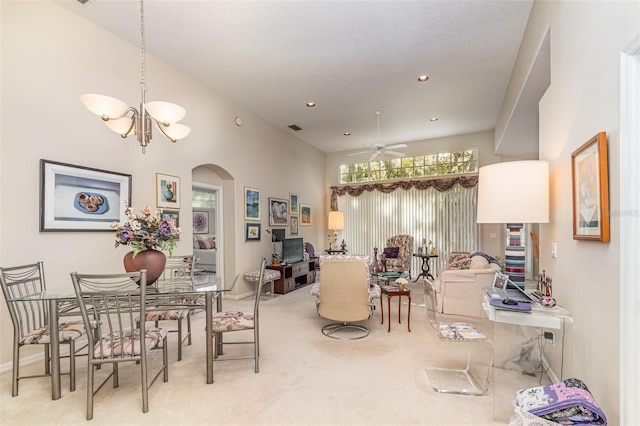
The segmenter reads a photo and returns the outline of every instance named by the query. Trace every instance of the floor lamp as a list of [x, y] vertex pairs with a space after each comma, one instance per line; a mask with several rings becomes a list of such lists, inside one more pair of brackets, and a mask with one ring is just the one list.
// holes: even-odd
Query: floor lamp
[[525, 264], [525, 247], [521, 245], [520, 234], [524, 223], [549, 223], [549, 167], [547, 161], [518, 161], [493, 164], [479, 168], [477, 223], [504, 223], [508, 229], [509, 243], [505, 249], [505, 265], [506, 273], [514, 283], [524, 288]]

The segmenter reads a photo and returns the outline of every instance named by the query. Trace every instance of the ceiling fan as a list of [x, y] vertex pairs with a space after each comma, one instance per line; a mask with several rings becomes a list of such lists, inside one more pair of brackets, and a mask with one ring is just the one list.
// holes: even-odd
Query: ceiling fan
[[378, 142], [375, 144], [366, 144], [371, 148], [368, 150], [349, 154], [346, 156], [354, 156], [363, 154], [368, 153], [372, 153], [368, 161], [373, 161], [378, 159], [383, 153], [391, 155], [400, 158], [405, 156], [405, 154], [397, 151], [392, 151], [395, 149], [405, 148], [408, 146], [404, 143], [391, 145], [385, 145], [379, 142], [380, 138], [380, 116], [382, 113], [381, 109], [376, 111], [377, 120], [377, 124]]

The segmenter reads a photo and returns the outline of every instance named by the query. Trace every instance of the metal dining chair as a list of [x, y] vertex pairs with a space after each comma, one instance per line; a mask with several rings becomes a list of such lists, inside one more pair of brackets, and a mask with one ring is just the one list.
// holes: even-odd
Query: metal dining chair
[[[259, 279], [256, 284], [256, 290], [252, 312], [232, 311], [222, 311], [213, 314], [212, 321], [212, 329], [213, 335], [207, 338], [213, 338], [215, 347], [214, 356], [214, 361], [223, 361], [245, 359], [254, 359], [255, 368], [255, 373], [259, 373], [259, 305], [264, 283], [264, 278], [266, 266], [266, 258], [262, 258], [260, 267]], [[243, 356], [228, 356], [222, 357], [224, 345], [238, 345], [249, 344], [253, 345], [253, 355]], [[241, 331], [253, 331], [253, 339], [240, 341], [223, 341], [223, 334], [230, 332], [238, 332]], [[237, 282], [238, 275], [234, 278]]]
[[[148, 390], [162, 373], [164, 382], [168, 382], [168, 353], [167, 340], [168, 330], [154, 327], [146, 328], [146, 321], [137, 321], [146, 315], [147, 302], [146, 269], [138, 272], [119, 274], [79, 274], [72, 271], [71, 276], [83, 320], [86, 326], [95, 320], [99, 320], [98, 332], [95, 337], [89, 332], [89, 345], [87, 376], [87, 397], [86, 418], [90, 421], [93, 417], [94, 395], [113, 377], [113, 388], [119, 387], [118, 365], [122, 362], [137, 362], [140, 367], [142, 395], [142, 412], [148, 412]], [[161, 369], [149, 380], [147, 361], [147, 351], [162, 348], [163, 360]], [[94, 385], [96, 368], [104, 364], [112, 364], [113, 370], [97, 387]]]
[[[169, 332], [177, 332], [178, 338], [178, 361], [182, 360], [183, 345], [186, 340], [188, 346], [192, 344], [191, 323], [191, 318], [192, 312], [190, 308], [179, 307], [175, 309], [168, 309], [172, 306], [164, 306], [165, 309], [151, 310], [147, 311], [146, 316], [146, 321], [154, 322], [155, 327], [159, 327], [159, 321], [177, 321], [177, 329]], [[176, 256], [167, 257], [165, 268], [161, 278], [172, 278], [180, 277], [192, 279], [195, 271], [195, 257], [191, 255]], [[187, 320], [187, 331], [185, 335], [183, 332], [183, 320]], [[176, 301], [181, 304], [185, 304], [182, 298]]]
[[[12, 381], [12, 397], [18, 396], [18, 388], [19, 380], [29, 378], [45, 377], [50, 376], [50, 351], [49, 316], [48, 305], [45, 300], [32, 299], [24, 300], [24, 296], [35, 295], [46, 290], [43, 262], [13, 267], [0, 267], [0, 280], [4, 296], [13, 325], [13, 358]], [[76, 348], [76, 341], [86, 334], [84, 325], [82, 321], [68, 321], [59, 323], [57, 328], [60, 343], [69, 345], [69, 371], [70, 381], [70, 392], [75, 391], [76, 380], [75, 355], [86, 346]], [[43, 344], [44, 352], [44, 374], [20, 376], [20, 349], [25, 345]]]

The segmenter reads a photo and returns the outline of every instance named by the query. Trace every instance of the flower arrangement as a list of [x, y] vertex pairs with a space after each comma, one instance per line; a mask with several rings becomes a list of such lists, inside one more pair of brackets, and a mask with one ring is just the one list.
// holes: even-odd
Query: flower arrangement
[[408, 284], [408, 280], [404, 278], [400, 277], [402, 278], [397, 278], [395, 281], [395, 283], [399, 285], [403, 285], [403, 286]]
[[115, 247], [122, 245], [131, 246], [134, 256], [143, 251], [154, 249], [166, 250], [171, 255], [176, 243], [177, 238], [181, 232], [180, 228], [165, 220], [161, 219], [162, 209], [157, 209], [153, 215], [149, 206], [145, 206], [138, 214], [133, 214], [133, 208], [126, 205], [124, 210], [128, 220], [123, 224], [116, 222], [111, 223], [111, 227], [116, 229]]

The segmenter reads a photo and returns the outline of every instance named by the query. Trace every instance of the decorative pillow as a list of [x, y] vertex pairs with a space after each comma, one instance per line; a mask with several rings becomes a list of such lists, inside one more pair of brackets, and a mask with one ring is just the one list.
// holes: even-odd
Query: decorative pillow
[[470, 257], [469, 252], [452, 252], [449, 257], [448, 262], [448, 264], [452, 264], [461, 260], [469, 259]]
[[383, 253], [386, 258], [398, 258], [399, 248], [400, 247], [386, 247], [385, 249], [384, 247]]
[[450, 263], [448, 269], [453, 270], [465, 269], [469, 269], [471, 264], [472, 260], [471, 258], [468, 258], [460, 260]]
[[194, 248], [205, 249], [216, 249], [215, 236], [206, 234], [200, 235], [194, 235], [194, 243], [197, 243], [197, 248], [194, 244]]
[[485, 257], [481, 256], [472, 256], [471, 259], [470, 266], [469, 264], [469, 269], [488, 269], [489, 267], [489, 262]]

